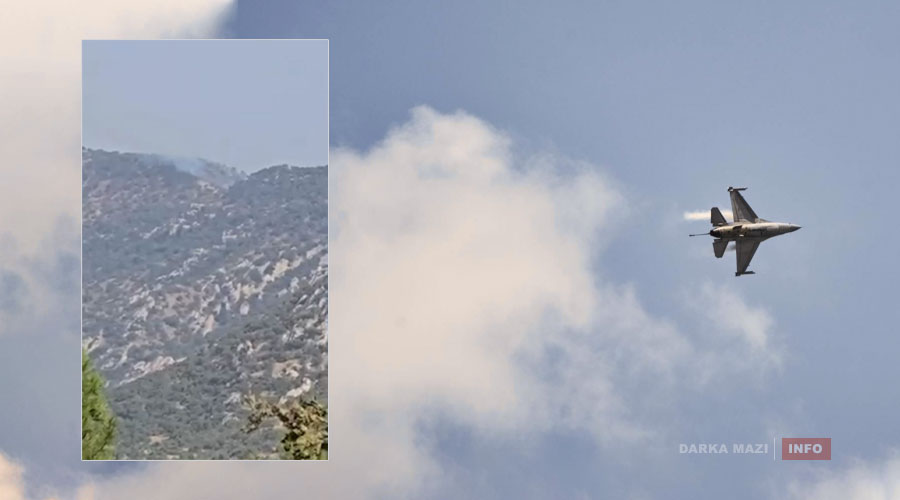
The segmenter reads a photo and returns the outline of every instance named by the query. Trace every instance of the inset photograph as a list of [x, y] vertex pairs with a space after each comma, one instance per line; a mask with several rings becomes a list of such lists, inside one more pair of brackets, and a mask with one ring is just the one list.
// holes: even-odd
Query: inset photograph
[[82, 133], [82, 460], [203, 460], [328, 459], [328, 40], [207, 40], [131, 41], [93, 40], [83, 42]]

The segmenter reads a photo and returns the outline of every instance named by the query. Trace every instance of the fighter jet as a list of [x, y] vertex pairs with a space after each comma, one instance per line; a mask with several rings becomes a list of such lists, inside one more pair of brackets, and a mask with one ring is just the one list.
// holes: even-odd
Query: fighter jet
[[739, 188], [729, 187], [734, 221], [729, 225], [719, 208], [713, 207], [710, 213], [710, 221], [713, 227], [708, 233], [692, 234], [688, 236], [699, 236], [707, 234], [715, 238], [713, 245], [715, 256], [721, 258], [730, 242], [735, 242], [737, 268], [735, 276], [756, 273], [747, 269], [760, 243], [772, 237], [798, 230], [800, 226], [788, 223], [772, 222], [758, 217], [743, 197], [740, 192], [748, 188]]

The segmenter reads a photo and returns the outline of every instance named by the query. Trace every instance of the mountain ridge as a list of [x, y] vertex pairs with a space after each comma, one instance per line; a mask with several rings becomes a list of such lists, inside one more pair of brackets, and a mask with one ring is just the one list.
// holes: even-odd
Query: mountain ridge
[[227, 182], [214, 182], [150, 155], [83, 148], [83, 341], [98, 369], [109, 382], [110, 404], [121, 420], [121, 458], [246, 458], [246, 454], [269, 448], [265, 432], [247, 437], [239, 431], [243, 411], [238, 401], [243, 393], [258, 392], [277, 398], [310, 397], [327, 401], [327, 167], [272, 166]]

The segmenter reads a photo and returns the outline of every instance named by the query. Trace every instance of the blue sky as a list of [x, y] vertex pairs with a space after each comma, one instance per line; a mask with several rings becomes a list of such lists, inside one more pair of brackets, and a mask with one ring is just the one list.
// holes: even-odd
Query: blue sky
[[285, 163], [301, 166], [327, 165], [328, 132], [328, 46], [325, 40], [295, 41], [291, 40], [225, 41], [218, 40], [134, 41], [95, 40], [83, 42], [83, 141], [86, 147], [208, 158], [247, 171]]
[[[8, 380], [40, 358], [59, 361], [12, 393], [32, 412], [0, 412], [0, 450], [28, 469], [29, 484], [70, 485], [91, 478], [104, 498], [158, 498], [160, 487], [192, 493], [199, 485], [222, 498], [295, 493], [298, 482], [321, 497], [638, 498], [864, 498], [880, 486], [897, 492], [900, 405], [895, 266], [897, 238], [889, 229], [898, 179], [900, 112], [898, 5], [888, 2], [719, 3], [711, 2], [484, 3], [239, 1], [218, 34], [238, 38], [329, 38], [330, 55], [331, 213], [330, 395], [333, 453], [327, 467], [169, 464], [119, 468], [86, 467], [24, 430], [43, 421], [57, 442], [75, 442], [66, 429], [78, 428], [74, 415], [58, 410], [73, 398], [60, 394], [66, 346], [77, 352], [77, 336], [59, 333], [71, 329], [78, 294], [37, 270], [58, 266], [62, 275], [74, 278], [70, 262], [78, 247], [62, 228], [46, 236], [40, 252], [0, 257], [0, 267], [21, 277], [38, 305], [20, 310], [0, 333], [3, 350], [16, 362], [0, 364]], [[761, 217], [800, 224], [803, 230], [762, 244], [751, 266], [757, 275], [734, 278], [734, 254], [715, 260], [709, 240], [685, 236], [708, 229], [704, 221], [684, 221], [683, 212], [728, 207], [728, 185], [750, 186], [745, 197]], [[770, 442], [776, 436], [833, 437], [833, 461], [784, 463], [767, 456], [682, 456], [676, 452], [681, 442]], [[483, 245], [447, 252], [476, 233]], [[448, 176], [422, 181], [426, 166]], [[60, 204], [59, 211], [77, 219], [78, 207]], [[145, 36], [166, 36], [173, 28], [165, 26]], [[38, 353], [60, 346], [49, 358]]]
[[[900, 148], [895, 136], [900, 124], [896, 91], [900, 86], [896, 3], [870, 2], [849, 4], [837, 2], [756, 3], [688, 2], [505, 3], [355, 2], [305, 4], [241, 1], [230, 29], [238, 37], [329, 37], [332, 51], [332, 144], [363, 148], [382, 138], [385, 128], [404, 121], [409, 108], [424, 103], [443, 111], [465, 110], [512, 134], [527, 149], [556, 151], [599, 166], [623, 185], [635, 207], [610, 244], [596, 255], [598, 278], [633, 284], [649, 309], [675, 321], [696, 325], [698, 318], [678, 305], [681, 293], [702, 280], [720, 283], [771, 313], [786, 354], [781, 372], [755, 388], [738, 387], [686, 397], [677, 409], [685, 441], [708, 439], [772, 440], [764, 422], [781, 414], [799, 418], [798, 434], [833, 436], [837, 463], [855, 457], [879, 457], [900, 441], [900, 429], [886, 416], [900, 413], [899, 377], [896, 297], [895, 238], [881, 229], [892, 212]], [[591, 491], [646, 482], [643, 468], [605, 469], [610, 461], [595, 449], [576, 446], [550, 463], [533, 463], [498, 445], [473, 442], [455, 447], [446, 459], [471, 473], [501, 461], [520, 472], [502, 483], [507, 488], [531, 484], [518, 478], [544, 472], [545, 480]], [[707, 229], [705, 223], [680, 221], [682, 211], [729, 206], [726, 186], [750, 186], [745, 196], [762, 217], [802, 224], [802, 231], [764, 244], [755, 257], [756, 276], [733, 278], [733, 253], [717, 262], [708, 241], [684, 236]], [[782, 463], [699, 458], [682, 458], [669, 482], [692, 477], [686, 492], [752, 498], [760, 494], [765, 478], [786, 471]], [[655, 497], [671, 487], [663, 478], [650, 492]]]

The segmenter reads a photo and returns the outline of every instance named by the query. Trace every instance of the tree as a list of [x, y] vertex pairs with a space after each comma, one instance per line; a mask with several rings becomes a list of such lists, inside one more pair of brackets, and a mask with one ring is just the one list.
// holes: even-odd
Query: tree
[[98, 372], [94, 369], [87, 353], [83, 349], [82, 356], [82, 460], [96, 460], [113, 459], [115, 455], [116, 422], [115, 417], [109, 407], [104, 391], [104, 381]]
[[327, 407], [315, 401], [300, 400], [287, 405], [280, 405], [251, 395], [244, 398], [244, 403], [250, 410], [245, 432], [252, 432], [260, 427], [263, 421], [270, 418], [277, 418], [286, 431], [281, 441], [282, 448], [281, 457], [285, 459], [298, 460], [322, 460], [327, 459], [328, 442], [328, 434]]

